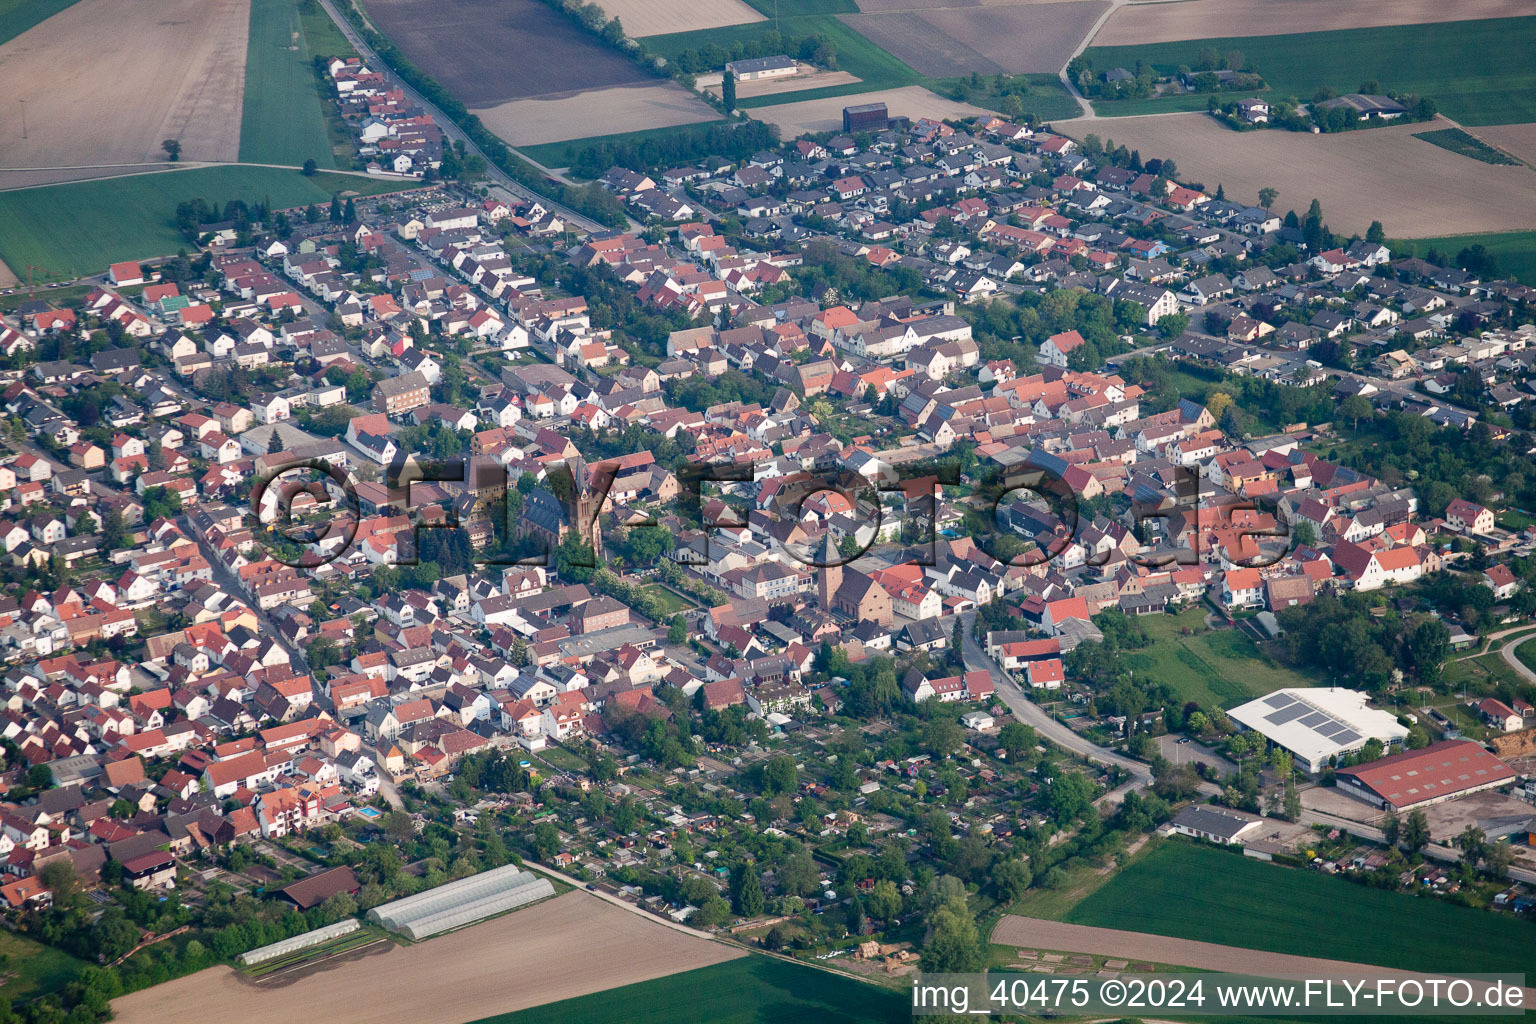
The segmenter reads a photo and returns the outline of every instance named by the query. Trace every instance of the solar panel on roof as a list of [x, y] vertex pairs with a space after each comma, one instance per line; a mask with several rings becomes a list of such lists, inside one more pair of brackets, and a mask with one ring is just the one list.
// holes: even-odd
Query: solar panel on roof
[[1309, 728], [1315, 729], [1331, 720], [1325, 713], [1314, 711], [1301, 719], [1301, 724]]
[[1283, 693], [1278, 693], [1270, 696], [1264, 699], [1264, 703], [1268, 706], [1274, 708], [1278, 708], [1293, 702], [1294, 698], [1291, 695]]
[[1307, 713], [1306, 707], [1301, 705], [1293, 705], [1293, 706], [1276, 711], [1266, 716], [1264, 720], [1275, 725], [1283, 725], [1296, 720]]
[[1347, 745], [1361, 739], [1361, 735], [1351, 730], [1346, 730], [1345, 732], [1331, 738], [1341, 745]]

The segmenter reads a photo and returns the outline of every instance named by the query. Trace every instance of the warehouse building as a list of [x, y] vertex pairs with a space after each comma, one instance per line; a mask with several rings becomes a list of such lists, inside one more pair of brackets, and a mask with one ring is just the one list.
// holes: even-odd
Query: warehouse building
[[515, 865], [506, 865], [377, 907], [367, 912], [369, 920], [415, 941], [446, 931], [455, 929], [553, 895], [555, 890], [549, 880], [524, 871]]
[[1515, 780], [1516, 774], [1497, 757], [1477, 743], [1464, 740], [1450, 740], [1433, 744], [1420, 750], [1404, 752], [1365, 764], [1339, 770], [1336, 774], [1339, 789], [1373, 806], [1399, 811], [1436, 803], [1509, 784]]
[[786, 55], [771, 56], [731, 61], [725, 65], [726, 70], [742, 82], [792, 76], [798, 72], [798, 63]]
[[1333, 758], [1343, 759], [1345, 755], [1359, 751], [1373, 738], [1386, 745], [1401, 744], [1409, 731], [1393, 714], [1368, 707], [1366, 693], [1337, 687], [1284, 689], [1242, 705], [1228, 712], [1228, 716], [1243, 727], [1259, 732], [1272, 743], [1289, 751], [1293, 756], [1297, 767], [1310, 774], [1321, 773]]

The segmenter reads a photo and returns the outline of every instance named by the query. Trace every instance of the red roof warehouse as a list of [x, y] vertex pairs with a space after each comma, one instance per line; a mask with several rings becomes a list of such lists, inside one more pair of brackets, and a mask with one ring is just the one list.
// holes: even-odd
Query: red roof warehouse
[[1441, 801], [1506, 784], [1515, 779], [1515, 773], [1495, 756], [1477, 743], [1461, 740], [1438, 742], [1420, 750], [1401, 753], [1359, 766], [1339, 769], [1336, 774], [1339, 788], [1375, 806], [1385, 806], [1397, 811]]

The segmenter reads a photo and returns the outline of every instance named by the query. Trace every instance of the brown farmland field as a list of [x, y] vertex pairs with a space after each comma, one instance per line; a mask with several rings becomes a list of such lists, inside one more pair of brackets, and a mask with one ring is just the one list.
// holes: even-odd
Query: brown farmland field
[[514, 145], [530, 145], [621, 133], [644, 128], [654, 128], [719, 119], [719, 113], [674, 82], [653, 80], [649, 82], [561, 94], [540, 95], [473, 110], [488, 129]]
[[602, 0], [600, 5], [609, 16], [619, 18], [627, 35], [633, 38], [722, 27], [763, 21], [765, 17], [741, 0]]
[[1461, 0], [1455, 3], [1431, 0], [1297, 0], [1159, 0], [1155, 2], [1131, 3], [1115, 11], [1091, 42], [1095, 46], [1132, 45], [1206, 38], [1288, 34], [1347, 29], [1512, 17], [1533, 13], [1529, 0]]
[[[238, 160], [250, 12], [249, 0], [165, 0], [155, 3], [132, 3], [121, 0], [82, 0], [0, 46], [0, 161], [6, 168], [72, 168], [166, 160], [160, 144], [166, 139], [180, 139], [183, 160]], [[52, 180], [70, 180], [81, 175], [68, 169]], [[27, 137], [22, 133], [23, 99]]]
[[1536, 123], [1493, 126], [1481, 126], [1468, 130], [1475, 136], [1517, 158], [1536, 165]]
[[1062, 68], [1108, 6], [1107, 0], [1064, 0], [1060, 2], [952, 7], [841, 16], [845, 22], [925, 76], [954, 77], [974, 72], [986, 75], [1002, 73], [1053, 73]]
[[1305, 210], [1313, 197], [1320, 199], [1326, 220], [1337, 233], [1364, 233], [1372, 220], [1381, 220], [1389, 237], [1407, 238], [1536, 228], [1536, 172], [1526, 166], [1490, 165], [1415, 139], [1413, 133], [1449, 126], [1443, 119], [1428, 125], [1421, 123], [1319, 135], [1273, 130], [1234, 132], [1200, 111], [1166, 115], [1078, 119], [1055, 123], [1055, 129], [1081, 141], [1088, 133], [1140, 151], [1143, 157], [1174, 158], [1183, 180], [1203, 183], [1212, 192], [1221, 184], [1230, 198], [1254, 202], [1259, 188], [1269, 186], [1280, 190], [1277, 210]]
[[382, 945], [319, 966], [257, 980], [227, 967], [213, 968], [117, 999], [113, 1005], [119, 1024], [291, 1024], [296, 1021], [337, 1024], [458, 1024], [714, 964], [745, 955], [729, 947], [689, 936], [577, 891], [470, 928], [408, 946]]
[[779, 125], [783, 139], [807, 133], [833, 130], [841, 127], [841, 112], [843, 107], [853, 104], [885, 102], [891, 115], [905, 115], [915, 120], [922, 117], [941, 119], [972, 117], [988, 113], [975, 106], [950, 100], [919, 86], [909, 86], [900, 88], [845, 96], [786, 103], [752, 109], [751, 113], [755, 118]]
[[[812, 65], [800, 63], [800, 73], [793, 77], [737, 82], [737, 97], [742, 99], [859, 83], [861, 79], [845, 71], [828, 71], [818, 70]], [[697, 88], [717, 97], [721, 94], [722, 75], [718, 73], [696, 76]]]
[[620, 54], [600, 44], [565, 17], [537, 0], [373, 0], [365, 5], [370, 18], [418, 68], [435, 78], [469, 108], [490, 107], [516, 99], [655, 80]]

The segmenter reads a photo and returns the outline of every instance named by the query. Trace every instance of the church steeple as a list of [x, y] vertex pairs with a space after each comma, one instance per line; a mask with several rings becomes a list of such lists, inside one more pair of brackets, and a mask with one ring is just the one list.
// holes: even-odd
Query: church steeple
[[842, 585], [842, 557], [833, 540], [832, 530], [828, 528], [825, 533], [823, 542], [817, 554], [816, 562], [820, 563], [818, 595], [821, 609], [829, 613], [833, 611], [835, 598]]

